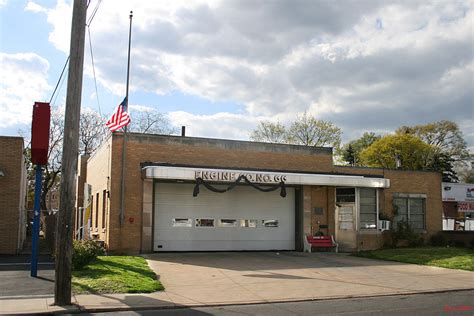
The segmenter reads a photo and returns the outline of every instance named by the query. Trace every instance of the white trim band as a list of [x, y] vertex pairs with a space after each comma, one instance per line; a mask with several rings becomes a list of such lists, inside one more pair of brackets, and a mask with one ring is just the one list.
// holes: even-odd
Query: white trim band
[[[235, 174], [244, 174], [257, 179], [263, 175], [268, 179], [281, 179], [283, 176], [285, 184], [292, 185], [317, 185], [340, 186], [362, 187], [375, 188], [390, 188], [390, 180], [383, 178], [373, 178], [361, 176], [337, 175], [313, 174], [300, 173], [268, 172], [263, 172], [244, 170], [219, 169], [184, 167], [162, 166], [147, 166], [143, 168], [146, 178], [159, 179], [193, 181], [196, 177], [196, 173], [200, 173], [204, 172], [220, 174], [224, 173]], [[227, 181], [220, 179], [214, 182], [228, 182], [235, 181], [235, 176]], [[252, 181], [258, 183], [276, 183], [272, 181]]]

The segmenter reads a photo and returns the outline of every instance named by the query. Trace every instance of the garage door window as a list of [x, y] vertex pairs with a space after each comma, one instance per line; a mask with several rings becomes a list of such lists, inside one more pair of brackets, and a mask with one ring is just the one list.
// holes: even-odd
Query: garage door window
[[235, 219], [219, 219], [218, 224], [219, 227], [237, 227], [237, 220]]
[[196, 227], [213, 227], [215, 226], [214, 221], [214, 219], [196, 219]]
[[192, 219], [186, 218], [173, 218], [172, 222], [172, 226], [175, 227], [192, 227]]
[[242, 221], [241, 219], [240, 225], [241, 227], [256, 228], [257, 226], [257, 220], [251, 219], [243, 219]]
[[278, 227], [279, 223], [278, 220], [262, 220], [262, 223], [263, 227]]

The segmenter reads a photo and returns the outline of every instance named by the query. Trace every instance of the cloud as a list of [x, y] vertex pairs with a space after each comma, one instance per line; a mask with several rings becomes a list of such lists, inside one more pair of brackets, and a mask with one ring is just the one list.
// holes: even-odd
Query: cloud
[[47, 18], [47, 22], [53, 26], [53, 30], [49, 35], [49, 41], [59, 50], [63, 52], [67, 55], [69, 55], [70, 37], [71, 27], [72, 7], [72, 3], [69, 3], [63, 0], [58, 0], [55, 7], [51, 9], [44, 7], [30, 0], [24, 10], [38, 13], [42, 13], [46, 14]]
[[[186, 135], [196, 137], [223, 138], [228, 139], [247, 140], [249, 136], [249, 130], [253, 129], [257, 124], [256, 119], [245, 115], [222, 112], [211, 115], [196, 115], [181, 111], [177, 111], [168, 113], [168, 117], [173, 125], [178, 126], [186, 126]], [[219, 134], [215, 132], [219, 130]]]
[[51, 88], [48, 84], [46, 79], [49, 67], [48, 61], [34, 53], [22, 53], [12, 54], [0, 53], [0, 64], [2, 68], [0, 75], [0, 111], [2, 114], [0, 117], [0, 127], [2, 128], [19, 124], [31, 123], [33, 101], [44, 101], [46, 94]]
[[[347, 1], [343, 3], [326, 1], [180, 1], [148, 2], [136, 1], [103, 1], [91, 27], [98, 82], [114, 94], [121, 95], [124, 90], [128, 33], [128, 11], [134, 10], [132, 45], [131, 91], [144, 91], [164, 95], [176, 91], [213, 101], [229, 101], [244, 105], [244, 114], [220, 113], [199, 116], [173, 111], [170, 116], [185, 121], [201, 136], [246, 138], [257, 120], [278, 118], [288, 122], [305, 110], [320, 118], [330, 120], [343, 129], [345, 140], [356, 137], [368, 130], [387, 132], [405, 124], [419, 124], [441, 119], [451, 119], [467, 129], [472, 118], [474, 101], [473, 88], [473, 8], [469, 1]], [[71, 6], [59, 0], [55, 7], [47, 9], [47, 20], [54, 27], [49, 40], [64, 52], [67, 47], [70, 18], [65, 17]], [[473, 146], [472, 132], [466, 131], [467, 138]], [[224, 125], [211, 120], [225, 120], [230, 125]]]
[[141, 112], [152, 112], [156, 110], [154, 108], [150, 106], [138, 105], [129, 105], [129, 108], [134, 111]]

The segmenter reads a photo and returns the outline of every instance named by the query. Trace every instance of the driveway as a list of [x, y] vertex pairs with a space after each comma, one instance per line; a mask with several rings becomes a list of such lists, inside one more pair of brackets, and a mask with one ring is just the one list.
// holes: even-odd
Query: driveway
[[325, 253], [273, 252], [219, 252], [215, 253], [157, 253], [146, 256], [150, 266], [154, 270], [165, 287], [168, 299], [177, 305], [211, 305], [324, 299], [431, 292], [474, 288], [474, 273], [470, 272], [353, 257], [346, 254]]

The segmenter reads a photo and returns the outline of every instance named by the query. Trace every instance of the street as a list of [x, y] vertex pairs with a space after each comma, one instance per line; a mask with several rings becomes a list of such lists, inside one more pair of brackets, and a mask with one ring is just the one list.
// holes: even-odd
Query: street
[[[126, 316], [133, 315], [270, 315], [274, 316], [283, 315], [394, 315], [447, 315], [451, 314], [462, 315], [474, 315], [474, 290], [462, 291], [428, 294], [404, 295], [377, 297], [310, 301], [281, 303], [224, 306], [216, 307], [154, 310], [113, 312], [114, 315]], [[97, 313], [89, 315], [101, 315], [113, 313]]]

